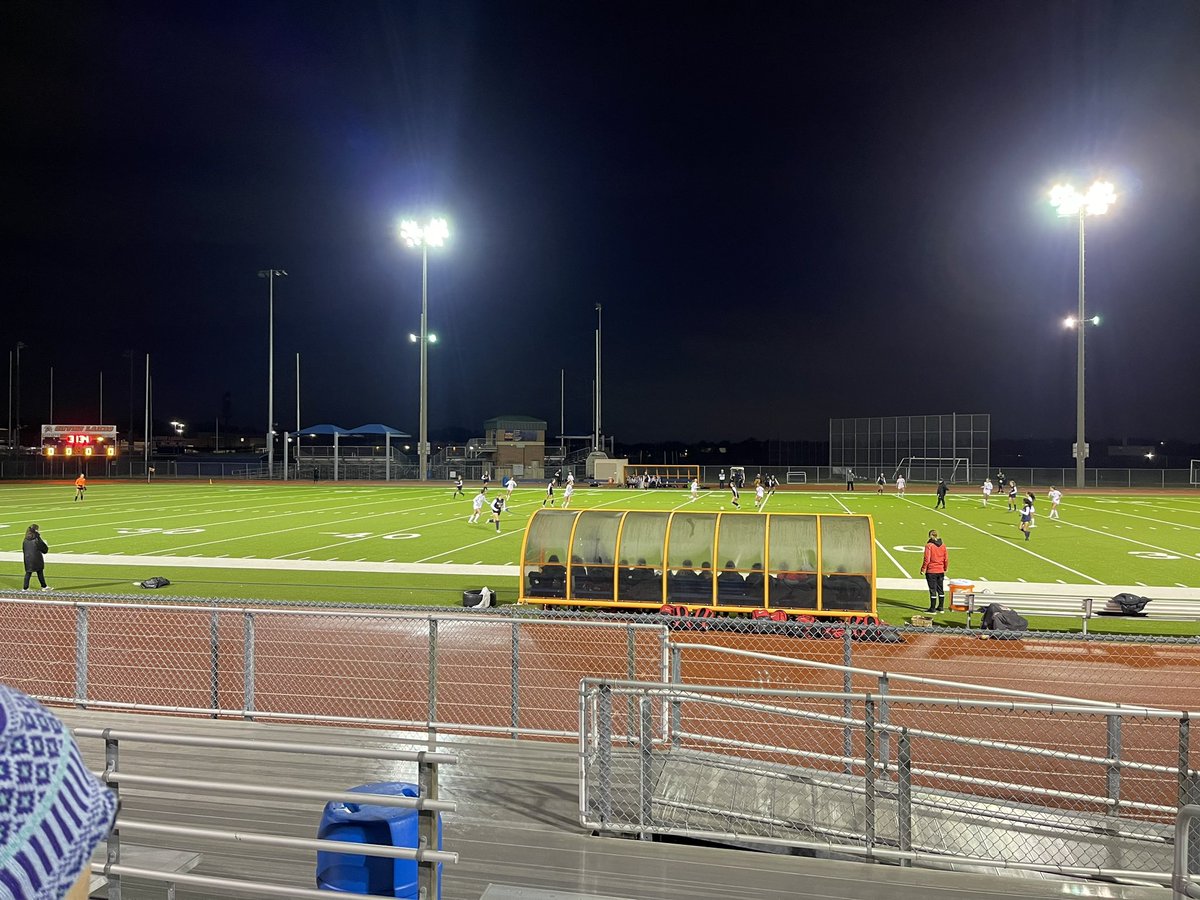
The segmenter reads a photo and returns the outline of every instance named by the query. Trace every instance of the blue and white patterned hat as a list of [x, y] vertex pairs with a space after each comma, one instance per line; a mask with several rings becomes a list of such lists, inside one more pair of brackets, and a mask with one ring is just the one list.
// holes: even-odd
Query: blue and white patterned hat
[[86, 769], [76, 744], [59, 719], [33, 699], [5, 685], [0, 685], [0, 900], [60, 900], [88, 864], [93, 850], [108, 834], [116, 813], [116, 797]]

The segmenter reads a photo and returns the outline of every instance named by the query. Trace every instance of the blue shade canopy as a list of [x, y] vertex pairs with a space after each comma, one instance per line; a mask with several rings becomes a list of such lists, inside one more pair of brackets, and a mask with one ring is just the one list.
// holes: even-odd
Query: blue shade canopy
[[393, 427], [378, 423], [360, 425], [356, 428], [341, 432], [342, 434], [359, 435], [389, 435], [406, 438], [411, 437], [411, 435]]
[[321, 424], [302, 429], [299, 433], [302, 435], [344, 435], [349, 433], [346, 429], [330, 424]]

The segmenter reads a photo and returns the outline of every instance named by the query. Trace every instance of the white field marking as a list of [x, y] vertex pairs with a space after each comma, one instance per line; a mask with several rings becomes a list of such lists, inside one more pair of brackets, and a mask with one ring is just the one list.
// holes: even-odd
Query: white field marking
[[1095, 529], [1073, 522], [1062, 522], [1066, 525], [1100, 535], [1105, 536], [1155, 550], [1175, 555], [1195, 561], [1196, 557], [1189, 552], [1163, 547], [1105, 531]]
[[1164, 525], [1169, 525], [1173, 526], [1178, 530], [1181, 528], [1192, 530], [1200, 531], [1200, 526], [1182, 524], [1146, 516], [1123, 512], [1113, 509], [1098, 507], [1080, 506], [1080, 508], [1093, 510], [1115, 515], [1139, 519]]
[[[339, 519], [332, 522], [312, 523], [288, 528], [256, 533], [253, 537], [264, 537], [315, 528], [337, 526], [347, 520]], [[197, 547], [226, 543], [231, 539], [227, 537], [222, 539], [190, 544], [168, 550], [148, 551], [153, 555], [163, 555]], [[398, 514], [395, 509], [353, 517], [355, 522], [367, 519]], [[292, 553], [283, 555], [276, 558], [285, 559], [300, 553], [310, 553], [322, 548], [308, 548]], [[455, 517], [428, 524], [443, 524], [454, 521], [459, 517]], [[295, 512], [279, 514], [287, 519], [295, 517]], [[234, 523], [222, 523], [225, 524], [240, 524], [246, 520], [238, 520]], [[443, 506], [448, 504], [442, 503], [436, 505]], [[255, 521], [262, 521], [261, 517]]]
[[[346, 522], [344, 517], [332, 521], [316, 523], [270, 532], [261, 532], [255, 536], [266, 536], [300, 530], [305, 528], [338, 526]], [[160, 553], [173, 552], [229, 541], [229, 537], [217, 540], [195, 543], [174, 548], [170, 551], [152, 551]], [[317, 507], [320, 513], [334, 512], [346, 509], [359, 511], [365, 504], [348, 504], [340, 507]], [[215, 523], [206, 523], [207, 528], [244, 525], [246, 521], [244, 517]], [[257, 516], [255, 521], [263, 521], [270, 518], [294, 518], [297, 514], [296, 509], [267, 516]], [[71, 546], [101, 542], [108, 538], [92, 538], [65, 543], [60, 542], [59, 546]], [[384, 515], [393, 515], [397, 511], [394, 509], [353, 518], [354, 522], [361, 518], [372, 518]], [[95, 533], [96, 525], [86, 525], [90, 532]], [[252, 512], [255, 510], [237, 509], [230, 512]], [[173, 518], [172, 516], [156, 516], [159, 520]], [[378, 502], [384, 502], [384, 497]]]
[[1143, 582], [1137, 581], [1139, 582], [1135, 582], [1136, 585], [1142, 587], [1146, 587], [1147, 585]]
[[[948, 514], [948, 512], [943, 511], [942, 515], [958, 524], [999, 541], [1004, 544], [1026, 553], [1045, 562], [1069, 572], [1096, 584], [1104, 584], [1100, 580], [1037, 553], [1028, 548], [990, 533], [980, 528]], [[923, 505], [913, 502], [917, 506]]]
[[905, 570], [880, 541], [876, 537], [875, 542], [876, 546], [880, 549], [897, 568], [905, 578], [911, 578], [912, 576]]
[[1187, 586], [1181, 583], [1175, 582], [1175, 586], [1183, 588], [1187, 587]]
[[1060, 579], [1056, 579], [1056, 582], [1061, 584], [1065, 584], [1066, 583], [1064, 580]]
[[1017, 580], [1022, 583], [1026, 583], [1026, 579], [1022, 578], [1018, 578]]

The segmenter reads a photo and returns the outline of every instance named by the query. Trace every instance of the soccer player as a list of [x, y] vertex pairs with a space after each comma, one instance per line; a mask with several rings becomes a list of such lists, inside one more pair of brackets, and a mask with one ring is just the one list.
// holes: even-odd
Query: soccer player
[[486, 469], [484, 469], [481, 476], [481, 481], [482, 485], [485, 489], [489, 486], [491, 478], [490, 472]]
[[767, 479], [767, 495], [770, 496], [774, 494], [778, 486], [778, 479], [772, 474], [768, 474]]
[[982, 486], [983, 499], [982, 504], [986, 508], [990, 497], [994, 489], [994, 484], [990, 478], [986, 478]]
[[463, 489], [463, 480], [460, 474], [456, 477], [455, 484], [455, 491], [452, 495], [452, 499], [458, 496], [465, 496]]
[[1025, 493], [1023, 506], [1028, 507], [1030, 515], [1030, 528], [1036, 527], [1035, 514], [1035, 496], [1032, 490], [1030, 490]]
[[881, 495], [884, 493], [885, 479], [884, 473], [880, 472], [877, 479], [877, 494]]
[[736, 480], [732, 477], [729, 481], [729, 486], [731, 493], [731, 501], [733, 506], [740, 509], [739, 499], [740, 495]]
[[491, 508], [492, 512], [490, 521], [494, 523], [497, 534], [500, 532], [500, 523], [501, 515], [504, 509], [505, 501], [503, 497], [498, 496], [492, 501]]
[[482, 510], [484, 504], [486, 500], [486, 488], [481, 488], [477, 495], [473, 499], [472, 503], [473, 507], [473, 512], [467, 521], [471, 524], [478, 523]]
[[574, 486], [573, 479], [569, 478], [564, 488], [561, 508], [565, 509], [568, 508], [574, 492]]
[[695, 502], [698, 498], [699, 485], [698, 480], [694, 478], [691, 482], [690, 486], [691, 502]]
[[510, 476], [506, 485], [507, 493], [507, 500], [510, 505], [511, 503], [511, 498], [516, 485], [516, 480], [515, 476]]
[[1017, 511], [1017, 495], [1018, 491], [1015, 480], [1010, 480], [1008, 484], [1008, 502], [1007, 511]]
[[756, 485], [755, 492], [755, 509], [761, 509], [765, 503], [765, 490], [763, 485], [760, 483]]
[[898, 496], [903, 497], [905, 496], [906, 480], [903, 475], [899, 475], [896, 481], [896, 485]]
[[1048, 497], [1051, 503], [1051, 509], [1049, 514], [1049, 518], [1056, 519], [1060, 518], [1058, 511], [1062, 496], [1062, 492], [1055, 487], [1053, 485], [1048, 493]]
[[1024, 533], [1026, 542], [1030, 537], [1030, 529], [1032, 526], [1033, 512], [1033, 508], [1029, 501], [1028, 495], [1026, 496], [1023, 507], [1020, 513], [1020, 518], [1019, 529]]
[[85, 473], [81, 473], [74, 482], [75, 488], [75, 494], [74, 501], [84, 501], [84, 494], [87, 488], [87, 481]]
[[554, 505], [554, 488], [557, 480], [553, 477], [548, 483], [546, 489], [546, 495], [542, 503], [543, 509], [548, 503], [552, 508]]

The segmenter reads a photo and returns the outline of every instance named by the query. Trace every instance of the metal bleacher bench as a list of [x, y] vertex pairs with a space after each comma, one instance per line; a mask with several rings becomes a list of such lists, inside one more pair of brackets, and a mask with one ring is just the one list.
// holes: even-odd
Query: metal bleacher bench
[[[165, 897], [169, 900], [175, 900], [175, 884], [167, 876], [171, 873], [187, 873], [198, 865], [201, 860], [201, 854], [194, 852], [142, 846], [121, 841], [121, 861], [123, 865], [139, 868], [155, 870], [164, 873], [162, 881], [165, 886]], [[89, 883], [89, 897], [107, 888], [108, 884], [107, 876], [93, 870]], [[106, 844], [100, 844], [93, 856], [93, 863], [104, 864], [107, 855]]]
[[999, 603], [1025, 616], [1078, 618], [1082, 621], [1082, 633], [1088, 634], [1088, 621], [1094, 617], [1184, 621], [1200, 621], [1200, 605], [1190, 602], [1163, 602], [1157, 607], [1148, 607], [1145, 615], [1139, 616], [1104, 615], [1100, 612], [1108, 602], [1107, 598], [1085, 598], [1049, 595], [983, 592], [969, 592], [964, 595], [967, 630], [972, 627], [971, 618], [974, 613], [981, 613], [990, 603]]

